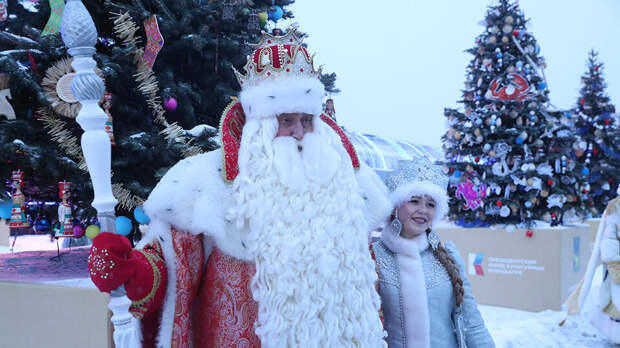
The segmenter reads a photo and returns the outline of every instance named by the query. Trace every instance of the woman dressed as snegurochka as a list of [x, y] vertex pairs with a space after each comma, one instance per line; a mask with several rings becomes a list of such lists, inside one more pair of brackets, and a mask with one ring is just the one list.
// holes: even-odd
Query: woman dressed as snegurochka
[[448, 198], [446, 192], [448, 180], [439, 167], [425, 158], [419, 158], [412, 161], [401, 161], [397, 170], [389, 177], [387, 182], [394, 211], [388, 225], [382, 232], [381, 239], [372, 244], [379, 274], [379, 292], [381, 296], [385, 327], [388, 334], [387, 340], [390, 348], [412, 347], [459, 348], [496, 347], [479, 312], [465, 273], [463, 261], [453, 243], [442, 243], [432, 228], [433, 224], [444, 217], [448, 209]]

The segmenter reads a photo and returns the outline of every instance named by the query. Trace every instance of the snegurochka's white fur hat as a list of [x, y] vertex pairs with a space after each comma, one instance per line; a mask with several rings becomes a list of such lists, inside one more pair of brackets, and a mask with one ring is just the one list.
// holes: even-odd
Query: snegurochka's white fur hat
[[306, 113], [318, 116], [322, 113], [322, 101], [325, 94], [324, 86], [319, 80], [320, 72], [314, 69], [313, 58], [303, 46], [301, 41], [292, 30], [283, 36], [274, 36], [264, 32], [253, 53], [249, 57], [245, 67], [246, 75], [234, 70], [241, 88], [239, 99], [246, 117], [250, 119], [273, 117], [283, 113]]
[[389, 197], [394, 208], [397, 207], [404, 202], [410, 200], [414, 196], [428, 195], [434, 199], [436, 203], [436, 213], [434, 223], [440, 220], [448, 213], [448, 201], [447, 188], [449, 178], [442, 171], [441, 167], [433, 163], [427, 157], [421, 156], [409, 161], [401, 160], [398, 164], [398, 168], [387, 178], [386, 182], [389, 192]]

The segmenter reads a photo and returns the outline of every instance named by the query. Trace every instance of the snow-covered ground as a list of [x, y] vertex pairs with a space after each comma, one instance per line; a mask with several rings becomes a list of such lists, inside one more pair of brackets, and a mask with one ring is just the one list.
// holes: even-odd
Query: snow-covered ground
[[[576, 316], [569, 317], [563, 326], [558, 325], [566, 316], [565, 312], [548, 310], [535, 313], [506, 308], [480, 305], [479, 309], [491, 334], [495, 340], [497, 348], [562, 348], [566, 347], [585, 348], [593, 348], [614, 347], [596, 328], [590, 324], [589, 315], [597, 310], [598, 290], [601, 280], [600, 267], [593, 280], [593, 286], [584, 308], [583, 314]], [[36, 250], [56, 250], [56, 241], [50, 242], [48, 234], [38, 236], [21, 236], [16, 239], [14, 252]], [[64, 285], [87, 287], [93, 286], [89, 279], [74, 279], [60, 282]], [[9, 252], [8, 247], [0, 246], [0, 254]]]
[[13, 252], [33, 251], [40, 250], [53, 250], [57, 249], [56, 242], [55, 240], [51, 241], [49, 235], [27, 235], [19, 236], [14, 241], [14, 237], [9, 237], [9, 246], [0, 245], [0, 254], [5, 253], [11, 253], [10, 246], [13, 245]]
[[587, 316], [583, 315], [568, 318], [562, 327], [557, 324], [567, 317], [565, 312], [554, 311], [548, 310], [536, 313], [517, 310], [500, 307], [481, 306], [479, 308], [490, 332], [493, 337], [498, 348], [514, 348], [518, 347], [545, 348], [574, 347], [593, 348], [610, 347], [614, 346], [600, 332], [589, 323]]

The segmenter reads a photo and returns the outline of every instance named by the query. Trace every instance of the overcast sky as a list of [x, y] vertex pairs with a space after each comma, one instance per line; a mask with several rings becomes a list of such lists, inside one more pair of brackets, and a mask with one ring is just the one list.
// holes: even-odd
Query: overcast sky
[[[337, 87], [343, 91], [334, 97], [338, 122], [346, 127], [360, 132], [371, 133], [397, 140], [404, 140], [438, 147], [445, 128], [443, 107], [457, 107], [465, 77], [466, 67], [472, 56], [463, 51], [474, 46], [474, 38], [486, 29], [479, 22], [484, 19], [487, 5], [498, 2], [487, 0], [402, 0], [382, 1], [360, 0], [297, 0], [291, 8], [302, 30], [311, 36], [306, 40], [311, 52], [316, 53], [315, 62], [324, 65], [325, 72], [337, 72]], [[605, 65], [605, 75], [608, 86], [607, 92], [614, 104], [620, 107], [620, 0], [522, 0], [518, 3], [527, 17], [531, 19], [529, 30], [536, 38], [548, 65], [546, 73], [552, 103], [559, 108], [569, 108], [575, 104], [588, 52], [594, 48]]]

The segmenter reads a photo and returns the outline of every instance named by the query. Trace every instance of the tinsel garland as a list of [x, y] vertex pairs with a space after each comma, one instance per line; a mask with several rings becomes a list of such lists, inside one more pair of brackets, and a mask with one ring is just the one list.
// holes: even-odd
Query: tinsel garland
[[137, 72], [134, 76], [138, 85], [138, 90], [145, 95], [147, 104], [152, 111], [154, 117], [154, 121], [164, 129], [160, 132], [167, 140], [172, 139], [185, 145], [182, 156], [187, 157], [204, 152], [200, 147], [191, 145], [191, 140], [185, 134], [185, 130], [175, 122], [171, 124], [167, 122], [164, 116], [166, 111], [163, 108], [159, 94], [158, 80], [150, 66], [143, 59], [144, 50], [138, 46], [141, 42], [140, 38], [136, 36], [136, 32], [140, 29], [128, 13], [117, 13], [111, 12], [114, 25], [114, 29], [116, 33], [122, 41], [124, 46], [130, 49], [133, 54], [133, 58], [134, 62], [137, 66]]
[[64, 120], [53, 116], [53, 112], [47, 107], [42, 107], [36, 111], [40, 115], [39, 120], [43, 122], [45, 128], [53, 141], [57, 142], [61, 149], [78, 164], [78, 168], [84, 171], [88, 171], [81, 148], [77, 139], [68, 129], [67, 124]]
[[[37, 113], [40, 115], [39, 120], [43, 122], [45, 128], [51, 137], [68, 156], [78, 164], [78, 168], [88, 173], [88, 168], [84, 159], [82, 151], [77, 138], [68, 130], [67, 123], [62, 119], [54, 116], [53, 112], [49, 107], [44, 107], [37, 110]], [[143, 203], [145, 200], [133, 194], [121, 184], [117, 183], [112, 186], [113, 195], [116, 197], [120, 206], [128, 210]], [[111, 176], [114, 176], [113, 171]]]

